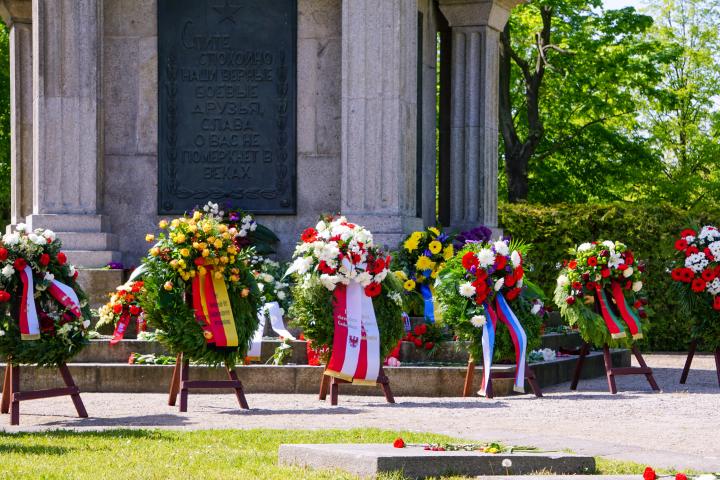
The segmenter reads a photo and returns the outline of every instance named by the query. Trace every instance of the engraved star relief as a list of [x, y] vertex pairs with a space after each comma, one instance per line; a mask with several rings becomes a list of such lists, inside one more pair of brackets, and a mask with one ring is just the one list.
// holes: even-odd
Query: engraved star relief
[[229, 21], [235, 24], [236, 22], [234, 16], [240, 11], [241, 7], [234, 5], [230, 5], [230, 0], [225, 0], [224, 6], [218, 7], [212, 7], [221, 17], [218, 23], [222, 23], [225, 21]]

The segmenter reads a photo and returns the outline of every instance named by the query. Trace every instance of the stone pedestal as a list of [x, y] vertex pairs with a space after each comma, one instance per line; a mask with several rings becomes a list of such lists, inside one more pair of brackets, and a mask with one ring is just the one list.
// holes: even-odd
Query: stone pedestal
[[500, 34], [508, 20], [511, 8], [518, 4], [520, 0], [440, 0], [440, 9], [447, 19], [452, 31], [452, 55], [450, 177], [450, 219], [452, 227], [463, 230], [483, 224], [489, 227], [497, 227], [498, 135], [498, 109]]
[[417, 25], [418, 12], [416, 0], [344, 0], [342, 12], [342, 133], [341, 212], [354, 221], [367, 227], [376, 235], [376, 241], [394, 248], [408, 230], [422, 228], [422, 220], [416, 216], [417, 114]]

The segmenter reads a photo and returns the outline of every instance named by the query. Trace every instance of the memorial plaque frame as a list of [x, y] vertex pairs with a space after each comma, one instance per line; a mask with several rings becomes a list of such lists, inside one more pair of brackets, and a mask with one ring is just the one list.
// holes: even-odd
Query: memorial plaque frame
[[297, 0], [158, 0], [158, 215], [180, 214], [211, 201], [256, 214], [271, 215], [295, 215], [297, 207], [297, 35], [298, 9]]

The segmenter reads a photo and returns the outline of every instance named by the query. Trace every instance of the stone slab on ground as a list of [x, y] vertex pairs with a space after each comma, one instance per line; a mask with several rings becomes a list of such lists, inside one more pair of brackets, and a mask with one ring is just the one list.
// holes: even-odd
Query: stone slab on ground
[[[340, 469], [364, 477], [373, 478], [381, 473], [402, 472], [405, 477], [417, 479], [447, 475], [463, 475], [467, 476], [492, 475], [502, 472], [517, 475], [540, 472], [567, 474], [592, 473], [595, 469], [594, 457], [573, 455], [565, 453], [534, 453], [490, 454], [478, 452], [456, 451], [447, 452], [427, 451], [416, 447], [397, 449], [391, 445], [375, 444], [284, 444], [279, 447], [278, 460], [281, 465], [291, 465], [321, 469]], [[512, 463], [509, 468], [503, 467], [502, 462], [508, 458]]]
[[642, 479], [642, 475], [519, 475], [515, 476], [505, 475], [482, 475], [474, 478], [474, 480], [556, 480], [638, 480]]
[[[125, 363], [69, 363], [69, 368], [82, 392], [161, 393], [167, 391], [173, 369], [173, 365], [128, 365], [126, 359]], [[408, 366], [385, 368], [395, 397], [458, 397], [462, 395], [467, 367], [457, 366]], [[323, 367], [304, 365], [290, 365], [278, 366], [255, 364], [236, 368], [247, 393], [318, 393]], [[565, 357], [549, 362], [542, 362], [532, 365], [541, 386], [553, 385], [570, 379], [576, 362], [576, 357]], [[25, 389], [39, 389], [61, 384], [58, 370], [23, 366], [21, 376], [21, 386]], [[225, 369], [204, 366], [190, 366], [190, 380], [227, 380]], [[583, 374], [585, 379], [604, 375], [604, 368], [601, 354], [594, 352], [586, 359]], [[340, 388], [340, 395], [383, 395], [380, 388], [342, 384]], [[512, 395], [513, 379], [493, 379], [494, 394], [499, 397]], [[613, 361], [616, 366], [629, 366], [630, 360], [628, 350], [613, 351]], [[482, 379], [482, 367], [478, 367], [474, 377], [473, 392], [480, 390]], [[127, 349], [121, 354], [127, 359], [131, 345], [143, 342], [121, 343], [111, 348]], [[512, 372], [515, 367], [508, 365], [493, 366], [494, 371]], [[204, 393], [219, 393], [215, 389]]]

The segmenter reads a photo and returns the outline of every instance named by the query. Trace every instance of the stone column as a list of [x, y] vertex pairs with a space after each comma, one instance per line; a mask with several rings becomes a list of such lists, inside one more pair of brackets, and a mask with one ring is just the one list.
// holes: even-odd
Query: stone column
[[49, 228], [59, 233], [71, 261], [83, 267], [98, 267], [119, 259], [120, 255], [116, 252], [117, 238], [105, 232], [106, 225], [100, 213], [102, 158], [102, 93], [101, 84], [102, 24], [102, 2], [95, 0], [32, 0], [33, 33], [32, 42], [33, 82], [33, 211], [26, 221], [31, 228]]
[[417, 0], [343, 0], [342, 13], [342, 134], [341, 211], [355, 222], [365, 225], [375, 233], [378, 241], [394, 248], [407, 230], [421, 228], [422, 220], [416, 217], [416, 194], [415, 190], [417, 134]]
[[508, 20], [511, 9], [521, 0], [440, 0], [440, 9], [447, 19], [452, 31], [452, 69], [450, 194], [451, 226], [460, 230], [474, 227], [481, 224], [491, 227], [498, 227], [497, 204], [498, 158], [498, 109], [500, 34]]
[[32, 213], [32, 83], [32, 4], [31, 0], [5, 0], [0, 3], [0, 14], [9, 29], [10, 66], [11, 168], [11, 223], [16, 224], [25, 221], [26, 216]]

